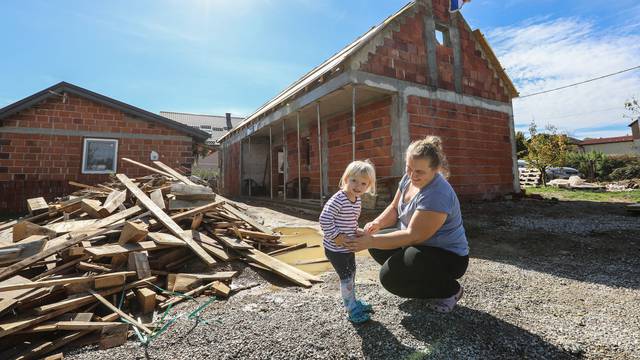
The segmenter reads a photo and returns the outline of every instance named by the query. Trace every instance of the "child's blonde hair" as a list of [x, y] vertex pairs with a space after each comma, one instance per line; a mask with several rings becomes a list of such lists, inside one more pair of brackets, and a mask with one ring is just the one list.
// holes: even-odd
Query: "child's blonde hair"
[[366, 192], [375, 195], [376, 191], [376, 178], [374, 165], [368, 159], [363, 161], [354, 161], [349, 164], [345, 170], [341, 178], [339, 186], [340, 189], [345, 190], [349, 178], [360, 177], [365, 177], [369, 179], [369, 186]]

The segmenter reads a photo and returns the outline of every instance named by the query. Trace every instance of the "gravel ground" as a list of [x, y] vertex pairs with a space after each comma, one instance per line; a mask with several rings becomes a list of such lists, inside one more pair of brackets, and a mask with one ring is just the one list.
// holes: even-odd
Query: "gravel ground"
[[[121, 347], [100, 351], [94, 346], [71, 350], [64, 355], [70, 359], [208, 359], [301, 359], [306, 358], [345, 359], [466, 359], [521, 358], [548, 359], [640, 359], [640, 217], [627, 215], [622, 205], [575, 202], [521, 201], [464, 204], [463, 212], [471, 247], [470, 268], [462, 280], [466, 292], [458, 307], [450, 315], [428, 312], [420, 300], [407, 300], [393, 296], [380, 287], [377, 278], [378, 265], [369, 257], [358, 257], [357, 293], [375, 306], [373, 321], [361, 326], [352, 326], [341, 309], [337, 276], [329, 272], [322, 276], [325, 282], [308, 289], [288, 286], [272, 276], [246, 268], [235, 283], [244, 284], [259, 281], [262, 285], [236, 294], [226, 301], [213, 302], [201, 314], [206, 323], [182, 318], [166, 333], [160, 336], [146, 349], [133, 340]], [[251, 214], [264, 218], [267, 225], [316, 226], [313, 214], [306, 219], [295, 218], [270, 209], [250, 208]], [[177, 313], [191, 312], [208, 299], [202, 297], [197, 300], [177, 307]]]

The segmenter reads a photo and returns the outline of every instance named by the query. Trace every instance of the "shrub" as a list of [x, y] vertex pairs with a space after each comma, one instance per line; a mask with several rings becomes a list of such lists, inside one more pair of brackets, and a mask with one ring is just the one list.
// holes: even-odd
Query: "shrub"
[[627, 166], [615, 169], [610, 173], [610, 178], [614, 180], [625, 180], [629, 179], [640, 178], [640, 165], [627, 165]]
[[640, 166], [640, 156], [634, 155], [612, 155], [608, 156], [602, 167], [601, 176], [602, 178], [606, 179], [610, 178], [613, 179], [613, 172], [617, 169], [624, 168], [628, 166]]

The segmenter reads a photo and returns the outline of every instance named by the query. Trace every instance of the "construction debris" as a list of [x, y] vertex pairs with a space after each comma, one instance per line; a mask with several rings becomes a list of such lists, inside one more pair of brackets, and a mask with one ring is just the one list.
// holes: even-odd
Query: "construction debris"
[[568, 189], [591, 190], [604, 190], [606, 187], [597, 184], [589, 183], [582, 179], [578, 176], [572, 176], [568, 179], [555, 179], [548, 182], [547, 184], [551, 186]]
[[238, 271], [230, 271], [230, 261], [240, 261], [276, 274], [298, 285], [308, 287], [321, 279], [268, 255], [301, 248], [307, 244], [286, 245], [280, 242], [280, 237], [245, 214], [231, 202], [161, 162], [153, 162], [159, 169], [127, 159], [122, 159], [154, 172], [148, 176], [132, 179], [123, 174], [117, 174], [107, 183], [97, 185], [71, 184], [81, 189], [63, 199], [48, 203], [41, 197], [27, 200], [30, 216], [0, 224], [0, 350], [0, 359], [27, 359], [61, 355], [60, 350], [63, 346], [96, 343], [102, 348], [122, 345], [134, 332], [145, 345], [168, 327], [163, 316], [176, 304], [203, 294], [223, 299], [240, 290], [254, 286], [239, 286], [231, 284]]

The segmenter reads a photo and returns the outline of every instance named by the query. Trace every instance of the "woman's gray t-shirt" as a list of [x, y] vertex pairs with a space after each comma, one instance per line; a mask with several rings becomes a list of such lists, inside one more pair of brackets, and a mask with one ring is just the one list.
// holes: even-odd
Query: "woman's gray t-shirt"
[[447, 213], [447, 218], [442, 226], [430, 239], [426, 239], [421, 245], [441, 248], [461, 256], [465, 256], [469, 254], [469, 249], [461, 214], [459, 201], [455, 192], [449, 183], [439, 172], [430, 183], [426, 186], [407, 203], [404, 203], [404, 194], [410, 183], [409, 177], [405, 174], [399, 185], [401, 196], [398, 208], [399, 229], [406, 229], [413, 215], [416, 210], [431, 211], [443, 213]]

